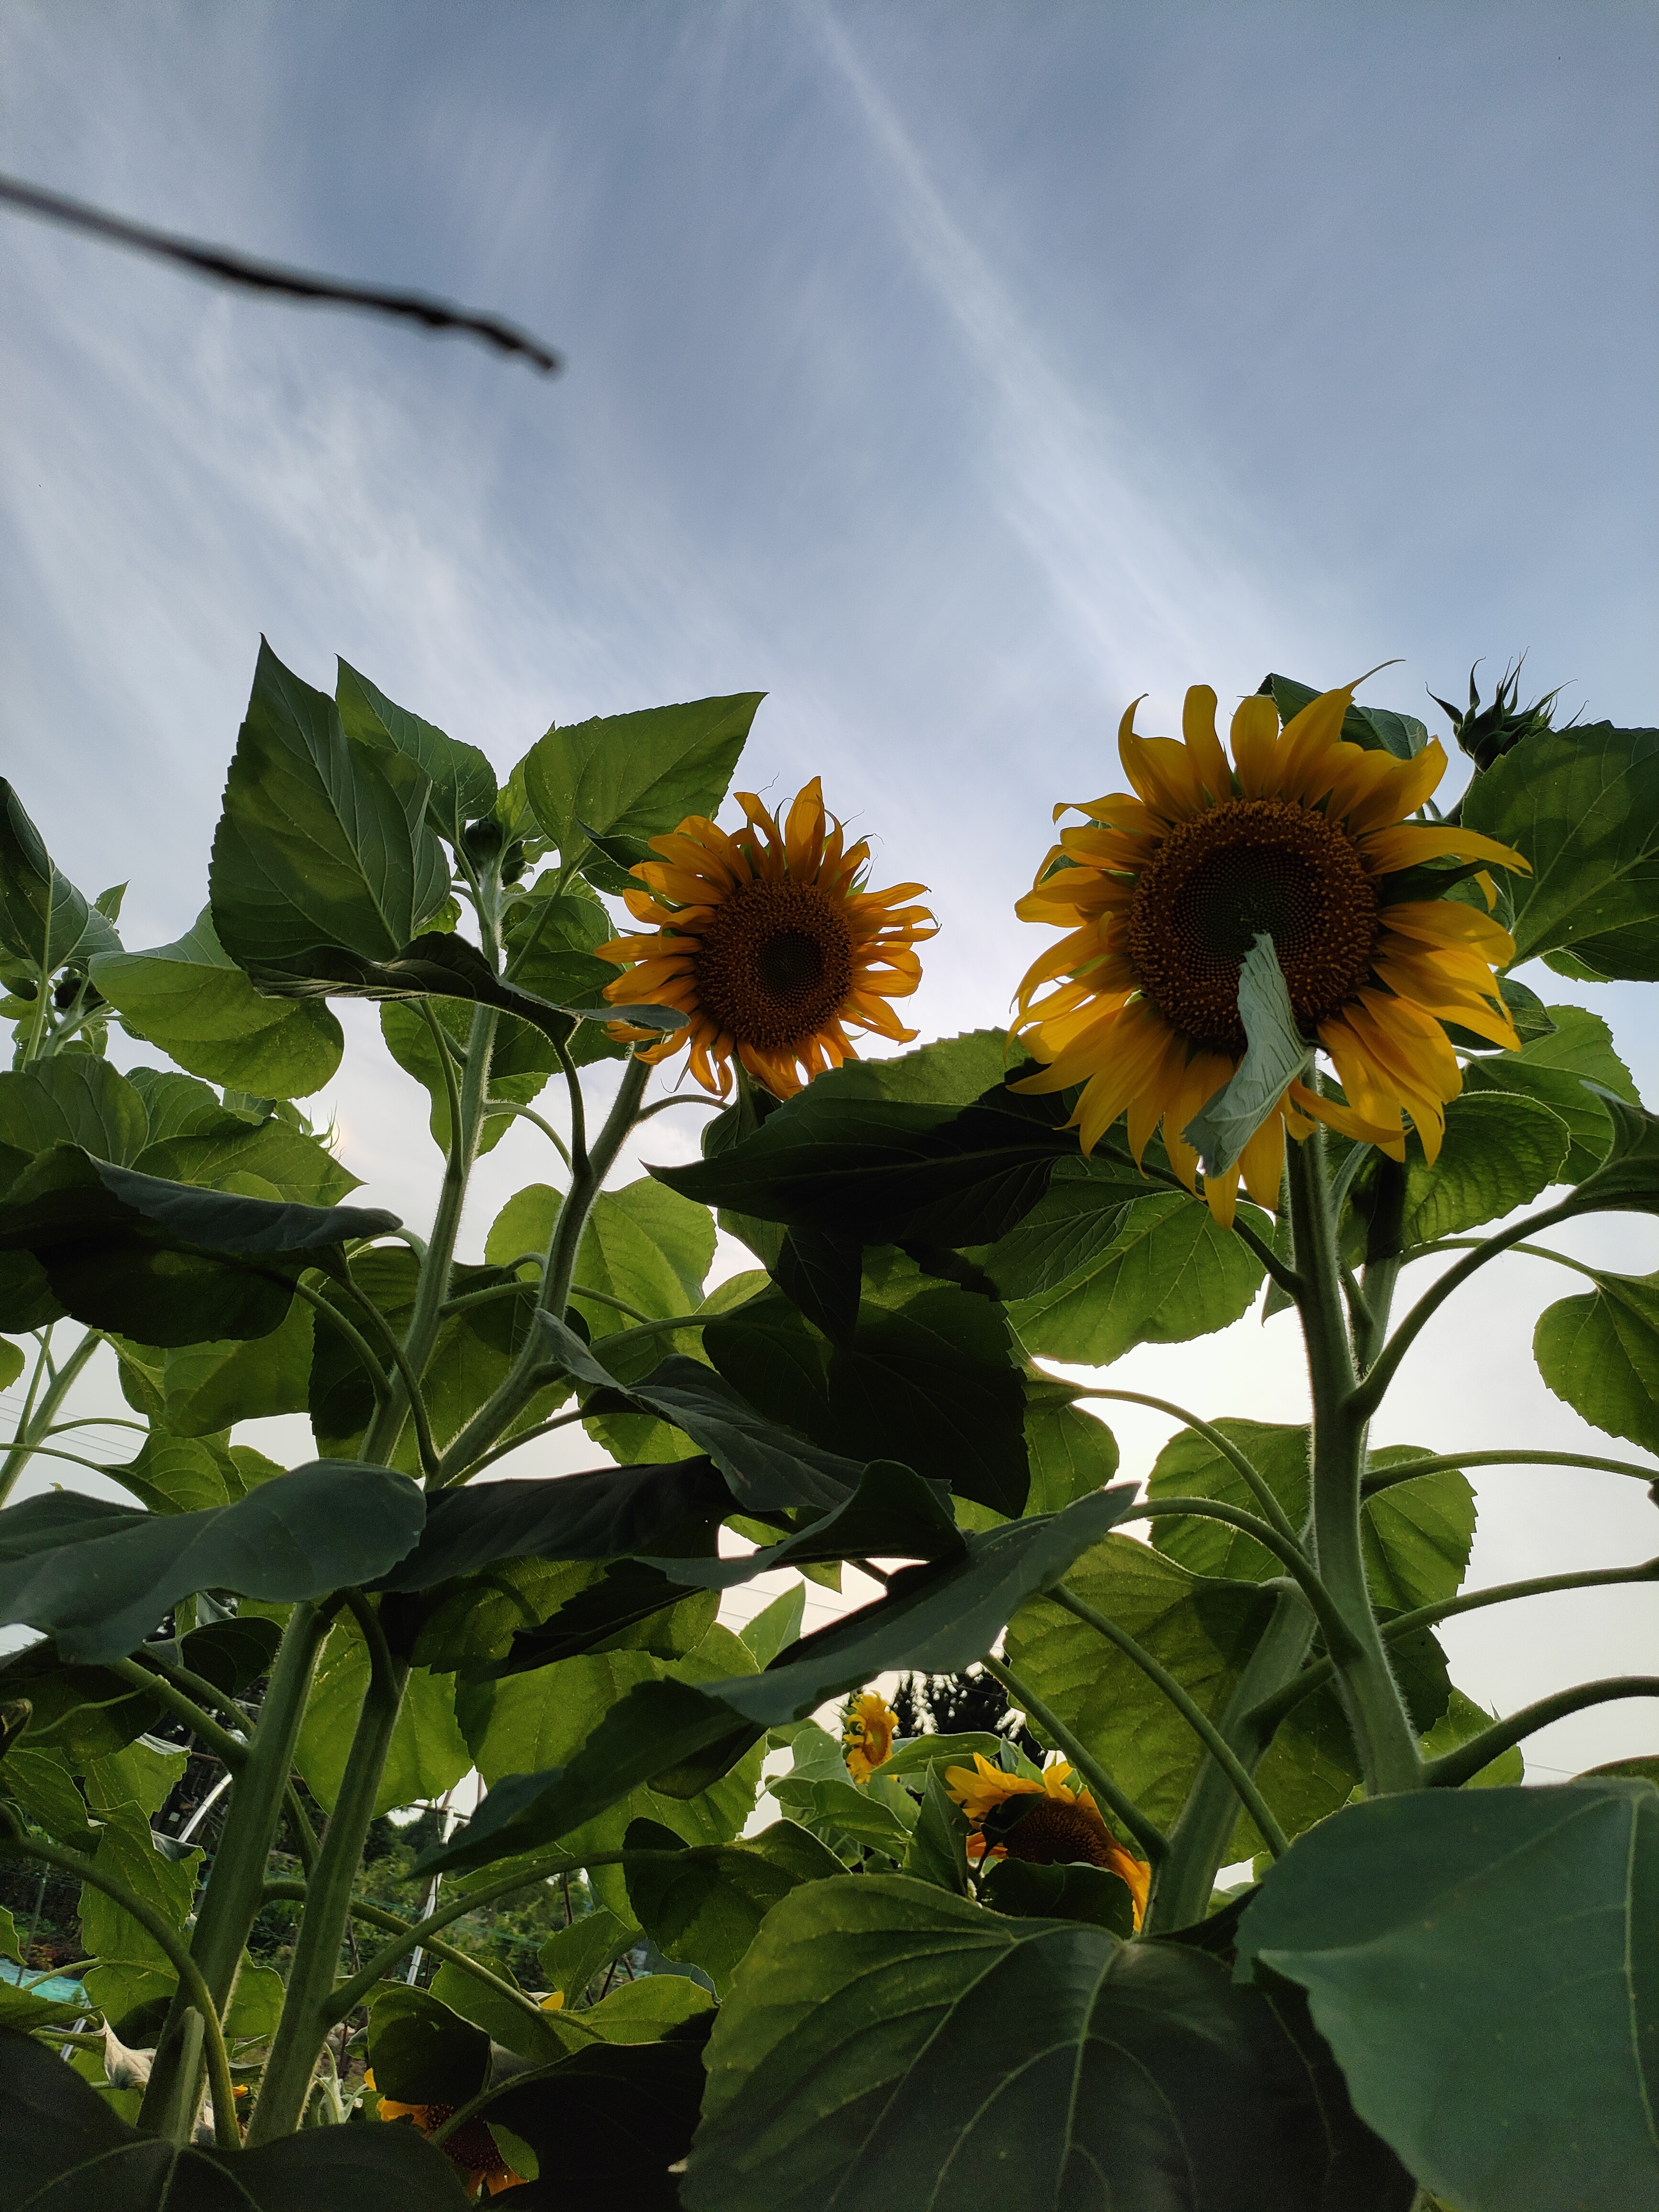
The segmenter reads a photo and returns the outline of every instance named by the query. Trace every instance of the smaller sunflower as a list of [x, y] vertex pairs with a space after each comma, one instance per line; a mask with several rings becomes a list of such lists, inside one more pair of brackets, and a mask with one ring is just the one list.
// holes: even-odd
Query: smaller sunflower
[[[483, 2191], [492, 2197], [524, 2182], [525, 2178], [510, 2169], [484, 2121], [477, 2118], [459, 2128], [437, 2146], [457, 2168], [466, 2197], [476, 2200]], [[453, 2102], [421, 2104], [399, 2101], [382, 2095], [379, 2100], [377, 2117], [383, 2121], [410, 2120], [422, 2136], [430, 2136], [452, 2117], [457, 2107]], [[365, 2086], [371, 2089], [376, 2087], [372, 2069], [365, 2075]]]
[[843, 1717], [842, 1741], [846, 1764], [854, 1783], [866, 1783], [873, 1771], [888, 1760], [899, 1724], [898, 1716], [878, 1693], [865, 1692], [850, 1701]]
[[689, 817], [671, 834], [649, 841], [661, 859], [633, 868], [643, 888], [623, 894], [629, 910], [653, 933], [624, 936], [598, 948], [598, 956], [632, 970], [604, 991], [612, 1005], [660, 1005], [684, 1012], [687, 1025], [666, 1036], [617, 1022], [610, 1033], [619, 1041], [650, 1042], [641, 1059], [658, 1062], [689, 1046], [690, 1070], [705, 1089], [724, 1097], [730, 1091], [732, 1057], [776, 1097], [790, 1097], [814, 1076], [856, 1055], [848, 1026], [908, 1043], [917, 1033], [902, 1027], [888, 1001], [914, 994], [921, 975], [915, 945], [937, 931], [930, 911], [908, 902], [926, 887], [907, 883], [878, 893], [866, 889], [871, 854], [866, 840], [847, 848], [842, 823], [825, 815], [820, 779], [814, 778], [796, 797], [781, 827], [753, 793], [735, 794], [747, 818], [745, 829], [727, 834], [706, 817]]
[[[1150, 1867], [1119, 1844], [1100, 1815], [1089, 1789], [1071, 1787], [1072, 1765], [1061, 1758], [1049, 1761], [1040, 1778], [1006, 1773], [976, 1753], [973, 1769], [953, 1765], [945, 1771], [946, 1793], [966, 1812], [972, 1828], [966, 1848], [970, 1860], [1006, 1856], [1037, 1865], [1085, 1862], [1118, 1875], [1132, 1894], [1135, 1928], [1141, 1925], [1150, 1892]], [[1036, 1797], [1040, 1802], [1017, 1820], [1000, 1842], [987, 1837], [984, 1823], [1002, 1806], [1021, 1797]]]

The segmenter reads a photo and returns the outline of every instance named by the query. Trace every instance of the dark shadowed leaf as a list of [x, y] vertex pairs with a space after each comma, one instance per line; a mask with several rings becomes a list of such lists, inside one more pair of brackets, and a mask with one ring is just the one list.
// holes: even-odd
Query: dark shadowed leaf
[[224, 1506], [173, 1516], [149, 1514], [72, 1493], [50, 1493], [0, 1512], [0, 1618], [52, 1632], [62, 1656], [74, 1663], [125, 1657], [177, 1601], [201, 1589], [222, 1589], [273, 1602], [318, 1596], [380, 1574], [416, 1542], [424, 1519], [424, 1496], [404, 1478], [360, 1463], [323, 1461], [300, 1468]]
[[1269, 1874], [1239, 1925], [1240, 1973], [1261, 1966], [1306, 1989], [1314, 2021], [1343, 2067], [1356, 2108], [1428, 2185], [1474, 2212], [1558, 2212], [1653, 2203], [1659, 2156], [1653, 2113], [1659, 2092], [1659, 1961], [1653, 1900], [1659, 1893], [1659, 1796], [1647, 1783], [1607, 1779], [1535, 1789], [1419, 1792], [1352, 1807], [1304, 1838]]
[[550, 2068], [514, 2076], [482, 2108], [484, 2117], [529, 2146], [539, 2165], [538, 2179], [490, 2200], [509, 2212], [677, 2212], [680, 2201], [673, 2168], [688, 2151], [702, 2095], [702, 2021], [694, 2021], [660, 2040], [593, 2043]]
[[[781, 1820], [740, 1843], [683, 1850], [673, 1860], [640, 1861], [627, 1869], [628, 1896], [641, 1926], [666, 1956], [703, 1967], [722, 1998], [729, 1989], [732, 1974], [771, 1908], [799, 1883], [842, 1876], [847, 1869], [831, 1850], [793, 1820]], [[625, 1839], [629, 1850], [674, 1850], [679, 1839], [649, 1820], [633, 1823]]]
[[945, 2201], [1018, 2205], [1038, 2212], [1087, 2203], [1181, 2207], [1181, 2212], [1319, 2212], [1332, 2160], [1332, 2141], [1304, 2063], [1268, 2004], [1231, 1984], [1224, 1963], [1170, 1943], [1121, 1943], [1106, 1929], [1077, 1922], [1008, 1918], [901, 1876], [878, 1876], [801, 1888], [775, 1908], [751, 1950], [708, 2045], [706, 2104], [682, 2195], [690, 2212], [800, 2212], [830, 2203], [922, 2212]]

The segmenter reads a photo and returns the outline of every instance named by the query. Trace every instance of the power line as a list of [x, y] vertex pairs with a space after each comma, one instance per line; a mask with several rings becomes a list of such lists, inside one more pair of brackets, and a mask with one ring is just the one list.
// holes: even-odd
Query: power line
[[264, 260], [133, 222], [19, 179], [0, 174], [0, 204], [112, 244], [173, 262], [214, 283], [307, 302], [349, 307], [418, 323], [431, 332], [453, 331], [477, 338], [501, 352], [523, 357], [541, 374], [557, 374], [564, 366], [562, 356], [544, 342], [501, 318], [473, 312], [421, 292], [359, 284]]

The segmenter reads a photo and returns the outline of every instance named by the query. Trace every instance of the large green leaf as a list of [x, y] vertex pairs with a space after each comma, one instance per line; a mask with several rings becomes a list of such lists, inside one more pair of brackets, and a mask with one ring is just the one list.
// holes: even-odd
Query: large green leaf
[[213, 921], [222, 944], [237, 963], [256, 974], [333, 945], [378, 960], [394, 957], [447, 897], [449, 876], [441, 845], [425, 823], [430, 778], [408, 754], [348, 738], [334, 702], [294, 676], [262, 641], [249, 703], [227, 781], [222, 812], [215, 837], [210, 880]]
[[[418, 1667], [410, 1669], [378, 1790], [374, 1811], [379, 1815], [420, 1800], [438, 1798], [468, 1771], [472, 1760], [455, 1717], [453, 1680]], [[371, 1668], [368, 1650], [356, 1620], [346, 1615], [331, 1630], [320, 1657], [293, 1760], [311, 1793], [326, 1811], [332, 1811], [348, 1764], [357, 1721], [369, 1686]]]
[[[11, 962], [29, 964], [44, 980], [81, 948], [93, 924], [89, 903], [53, 864], [39, 832], [9, 782], [0, 778], [0, 951]], [[100, 949], [106, 938], [100, 931], [95, 949]]]
[[313, 1206], [195, 1188], [118, 1168], [67, 1143], [42, 1154], [19, 1176], [0, 1212], [0, 1251], [28, 1254], [43, 1270], [53, 1293], [76, 1318], [138, 1340], [177, 1346], [212, 1339], [258, 1337], [276, 1328], [289, 1308], [293, 1276], [334, 1253], [344, 1240], [380, 1236], [399, 1225], [396, 1216], [367, 1209]]
[[606, 717], [549, 730], [524, 762], [526, 789], [543, 829], [568, 863], [591, 851], [591, 831], [605, 838], [641, 841], [672, 830], [689, 815], [712, 817], [724, 796], [763, 692], [719, 697]]
[[254, 1179], [284, 1200], [322, 1207], [337, 1203], [361, 1183], [324, 1144], [276, 1117], [256, 1123], [242, 1113], [219, 1115], [211, 1127], [152, 1141], [133, 1164], [143, 1174], [207, 1188], [248, 1188], [245, 1179]]
[[[430, 1103], [428, 1128], [440, 1152], [447, 1157], [451, 1145], [449, 1090], [438, 1042], [416, 1004], [393, 1000], [381, 1005], [381, 1033], [393, 1060], [427, 1090]], [[499, 1015], [492, 1043], [489, 1096], [525, 1106], [534, 1101], [559, 1063], [555, 1048], [548, 1034], [513, 1015]], [[465, 1051], [472, 1024], [472, 1011], [460, 1000], [438, 999], [429, 1007], [458, 1054]], [[489, 1152], [510, 1131], [516, 1117], [502, 1113], [484, 1118], [478, 1143], [479, 1154]], [[451, 1074], [458, 1074], [453, 1053], [450, 1056]]]
[[[1015, 1522], [965, 1539], [964, 1558], [898, 1571], [884, 1598], [788, 1646], [763, 1674], [702, 1678], [696, 1688], [684, 1674], [645, 1680], [606, 1709], [597, 1727], [570, 1735], [568, 1711], [559, 1712], [559, 1747], [568, 1763], [503, 1774], [462, 1839], [426, 1856], [421, 1868], [476, 1865], [560, 1839], [650, 1780], [691, 1792], [772, 1727], [805, 1717], [829, 1698], [894, 1668], [951, 1674], [983, 1656], [1025, 1597], [1051, 1586], [1133, 1504], [1133, 1488], [1120, 1485], [1079, 1501], [1057, 1516]], [[641, 1664], [632, 1654], [580, 1659], [495, 1685], [495, 1696], [532, 1697], [532, 1686], [575, 1668]], [[659, 1567], [690, 1583], [700, 1574], [696, 1561], [657, 1561]], [[514, 1745], [520, 1755], [544, 1750], [540, 1741]]]
[[970, 1106], [1004, 1081], [1009, 1054], [1006, 1033], [1000, 1029], [983, 1029], [939, 1039], [903, 1054], [875, 1060], [852, 1060], [816, 1080], [827, 1088], [827, 1098], [866, 1098], [962, 1109]]
[[1462, 820], [1470, 827], [1518, 848], [1532, 863], [1532, 877], [1511, 877], [1517, 962], [1569, 947], [1596, 972], [1653, 980], [1659, 973], [1653, 924], [1659, 916], [1659, 730], [1620, 730], [1604, 723], [1526, 737], [1474, 781], [1463, 802]]
[[1577, 1006], [1550, 1006], [1545, 1010], [1555, 1025], [1551, 1034], [1528, 1041], [1518, 1052], [1505, 1051], [1469, 1061], [1463, 1069], [1464, 1093], [1469, 1097], [1487, 1090], [1522, 1093], [1550, 1108], [1566, 1125], [1571, 1139], [1569, 1152], [1559, 1172], [1561, 1182], [1577, 1182], [1590, 1173], [1607, 1151], [1612, 1126], [1595, 1093], [1585, 1088], [1585, 1077], [1635, 1105], [1639, 1098], [1629, 1071], [1613, 1048], [1610, 1029], [1601, 1017]]
[[1092, 1268], [1119, 1236], [1128, 1206], [1148, 1194], [1147, 1183], [1127, 1165], [1109, 1158], [1060, 1162], [1046, 1194], [1024, 1218], [981, 1255], [982, 1270], [1004, 1300], [1024, 1299], [1047, 1293]]
[[671, 1464], [608, 1468], [543, 1480], [509, 1479], [438, 1491], [430, 1497], [421, 1540], [381, 1580], [379, 1586], [394, 1591], [417, 1592], [514, 1558], [600, 1561], [631, 1553], [658, 1551], [688, 1528], [711, 1528], [734, 1507], [731, 1492], [708, 1460], [699, 1458]]
[[[1475, 1526], [1475, 1498], [1465, 1475], [1448, 1469], [1381, 1491], [1364, 1503], [1363, 1532], [1372, 1601], [1387, 1611], [1410, 1611], [1455, 1595], [1467, 1568]], [[1221, 1521], [1169, 1516], [1155, 1522], [1152, 1542], [1197, 1575], [1260, 1582], [1283, 1574], [1283, 1564], [1247, 1534]], [[1293, 1526], [1301, 1526], [1309, 1512], [1309, 1431], [1304, 1426], [1223, 1419], [1213, 1425], [1261, 1474]], [[1147, 1490], [1151, 1497], [1196, 1496], [1253, 1512], [1260, 1509], [1242, 1474], [1206, 1437], [1182, 1430], [1159, 1452]], [[1370, 1455], [1372, 1472], [1397, 1468], [1432, 1455], [1419, 1446], [1382, 1447]]]
[[238, 1422], [307, 1411], [313, 1349], [313, 1308], [296, 1300], [277, 1328], [258, 1339], [209, 1340], [167, 1351], [163, 1370], [163, 1418], [170, 1431], [182, 1438], [222, 1433]]
[[137, 953], [102, 953], [92, 962], [94, 985], [118, 1010], [129, 1032], [148, 1041], [190, 1073], [264, 1097], [291, 1098], [311, 1095], [331, 1079], [342, 1057], [344, 1036], [335, 1016], [320, 1001], [275, 1000], [261, 995], [220, 944], [210, 909], [204, 909], [191, 929], [172, 944]]
[[9, 1184], [31, 1158], [60, 1143], [73, 1144], [100, 1158], [126, 1165], [137, 1159], [149, 1139], [149, 1117], [140, 1092], [103, 1059], [79, 1054], [53, 1055], [27, 1070], [0, 1073], [0, 1181]]
[[1603, 1109], [1612, 1127], [1612, 1139], [1605, 1157], [1565, 1201], [1572, 1212], [1628, 1211], [1659, 1213], [1659, 1117], [1597, 1085], [1587, 1085]]
[[[1206, 1205], [1171, 1191], [1141, 1199], [1130, 1208], [1117, 1235], [1077, 1272], [1054, 1289], [1012, 1302], [1008, 1316], [1018, 1337], [1033, 1355], [1097, 1365], [1107, 1365], [1139, 1342], [1179, 1342], [1224, 1328], [1247, 1311], [1262, 1280], [1262, 1265], [1236, 1235], [1218, 1229]], [[1270, 1240], [1268, 1218], [1245, 1205], [1239, 1214]]]
[[490, 814], [496, 799], [495, 779], [489, 761], [477, 748], [459, 742], [390, 701], [369, 681], [342, 659], [338, 662], [336, 701], [345, 736], [363, 746], [400, 753], [416, 763], [429, 779], [428, 819], [453, 846], [458, 844], [465, 823]]
[[125, 1463], [106, 1465], [106, 1471], [153, 1513], [176, 1514], [226, 1504], [244, 1494], [246, 1486], [228, 1451], [194, 1437], [174, 1435], [153, 1427], [133, 1457]]
[[811, 1227], [866, 1244], [919, 1241], [954, 1247], [992, 1243], [1012, 1229], [1040, 1200], [1060, 1160], [1078, 1158], [1076, 1136], [1060, 1127], [1066, 1112], [1060, 1102], [998, 1087], [969, 1107], [936, 1105], [850, 1093], [825, 1076], [805, 1089], [738, 1144], [686, 1167], [653, 1169], [659, 1178], [691, 1199], [762, 1219]]
[[1336, 2052], [1358, 2109], [1428, 2186], [1474, 2212], [1587, 2212], [1587, 2208], [1650, 2206], [1659, 2194], [1659, 1961], [1655, 1899], [1659, 1896], [1659, 1798], [1648, 1784], [1606, 1778], [1538, 1789], [1431, 1792], [1383, 1798], [1348, 1809], [1303, 1840], [1268, 1875], [1239, 1927], [1240, 1971], [1261, 1966], [1305, 1987], [1317, 2027]]
[[[1323, 2107], [1310, 2070], [1271, 2004], [1231, 1983], [1225, 1965], [1182, 1944], [1121, 1942], [1104, 1929], [1077, 1922], [1007, 1917], [899, 1875], [805, 1886], [773, 1909], [710, 2039], [704, 2112], [681, 2193], [689, 2212], [801, 2212], [829, 2204], [921, 2212], [950, 2200], [1051, 2212], [1081, 2204], [1182, 2208], [1182, 2212], [1317, 2212], [1352, 2118]], [[1409, 2188], [1379, 2150], [1366, 2182], [1343, 2198], [1346, 2212], [1408, 2203]]]
[[359, 1462], [313, 1462], [223, 1506], [172, 1516], [145, 1513], [67, 1492], [46, 1494], [0, 1512], [0, 1619], [50, 1631], [65, 1660], [95, 1662], [125, 1656], [176, 1602], [201, 1589], [222, 1589], [272, 1602], [315, 1597], [380, 1574], [414, 1545], [424, 1520], [424, 1495], [404, 1478]]
[[54, 2052], [21, 2034], [0, 2035], [0, 2156], [13, 2212], [82, 2212], [91, 2203], [103, 2212], [305, 2212], [347, 2204], [356, 2212], [459, 2212], [466, 2201], [453, 2164], [409, 2126], [322, 2127], [230, 2155], [198, 2145], [183, 2149], [131, 2128]]
[[1053, 1512], [1111, 1481], [1120, 1469], [1117, 1440], [1102, 1419], [1071, 1402], [1070, 1387], [1028, 1377], [1026, 1382], [1025, 1437], [1030, 1470], [1030, 1492], [1024, 1509], [1029, 1512]]
[[[672, 1860], [641, 1861], [627, 1869], [628, 1897], [641, 1927], [667, 1957], [699, 1965], [711, 1977], [718, 1996], [726, 1995], [733, 1972], [773, 1906], [800, 1883], [841, 1876], [846, 1870], [834, 1853], [794, 1822], [786, 1819], [738, 1844], [686, 1849]], [[629, 1829], [628, 1849], [672, 1849], [678, 1838], [642, 1821]]]
[[1402, 1241], [1405, 1249], [1437, 1241], [1506, 1214], [1528, 1203], [1559, 1176], [1571, 1143], [1571, 1132], [1549, 1106], [1524, 1094], [1476, 1090], [1451, 1102], [1446, 1111], [1444, 1143], [1432, 1169], [1413, 1148], [1407, 1169]]
[[1635, 1278], [1592, 1271], [1596, 1287], [1589, 1295], [1566, 1298], [1547, 1308], [1536, 1324], [1533, 1348], [1540, 1371], [1548, 1387], [1595, 1426], [1650, 1451], [1659, 1451], [1659, 1274]]

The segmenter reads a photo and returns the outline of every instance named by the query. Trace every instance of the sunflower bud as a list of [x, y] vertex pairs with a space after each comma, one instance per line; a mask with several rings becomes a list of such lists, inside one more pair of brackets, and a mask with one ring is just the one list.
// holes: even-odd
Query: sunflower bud
[[1552, 709], [1561, 686], [1524, 708], [1518, 706], [1518, 684], [1522, 661], [1517, 661], [1500, 678], [1493, 699], [1483, 707], [1476, 685], [1474, 666], [1470, 671], [1468, 707], [1462, 711], [1436, 695], [1430, 695], [1449, 717], [1458, 745], [1483, 772], [1523, 738], [1552, 730]]

